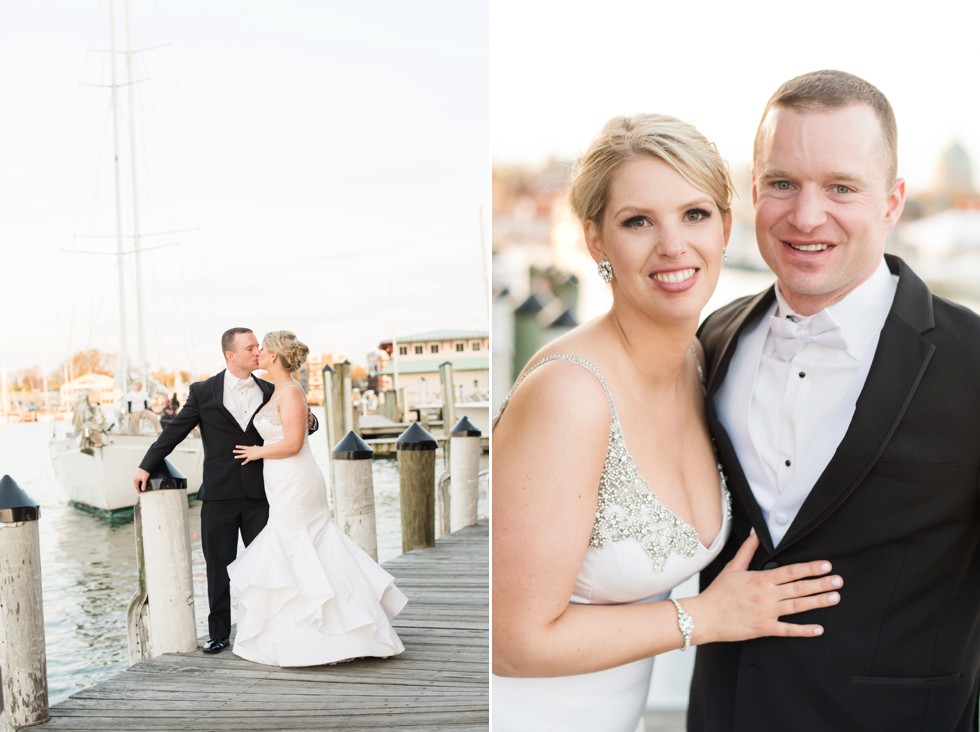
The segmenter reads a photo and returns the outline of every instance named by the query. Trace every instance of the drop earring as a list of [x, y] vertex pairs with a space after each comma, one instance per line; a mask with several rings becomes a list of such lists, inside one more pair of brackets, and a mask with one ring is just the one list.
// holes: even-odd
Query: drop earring
[[614, 278], [611, 262], [607, 259], [604, 258], [597, 263], [597, 271], [600, 278], [607, 284], [611, 282]]

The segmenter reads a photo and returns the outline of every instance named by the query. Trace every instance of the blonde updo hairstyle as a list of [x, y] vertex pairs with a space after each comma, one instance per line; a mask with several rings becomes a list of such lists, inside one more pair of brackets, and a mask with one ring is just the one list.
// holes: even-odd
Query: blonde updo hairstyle
[[309, 348], [297, 338], [293, 332], [283, 330], [270, 332], [263, 337], [263, 348], [271, 351], [278, 356], [284, 368], [290, 373], [296, 373], [306, 361], [309, 354]]
[[710, 195], [721, 213], [729, 214], [734, 189], [727, 166], [714, 144], [710, 142], [691, 124], [670, 116], [652, 113], [643, 113], [630, 116], [619, 116], [609, 120], [583, 156], [579, 160], [571, 182], [569, 196], [571, 207], [581, 222], [590, 221], [601, 226], [607, 204], [612, 176], [620, 165], [632, 159], [648, 156], [663, 160], [694, 187]]

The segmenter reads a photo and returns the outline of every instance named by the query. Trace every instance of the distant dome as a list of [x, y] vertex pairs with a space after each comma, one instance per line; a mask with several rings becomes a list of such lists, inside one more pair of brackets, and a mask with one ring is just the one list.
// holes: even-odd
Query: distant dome
[[965, 149], [958, 141], [954, 141], [941, 157], [939, 172], [939, 181], [940, 189], [945, 192], [956, 193], [973, 192], [972, 172], [972, 165], [969, 155]]

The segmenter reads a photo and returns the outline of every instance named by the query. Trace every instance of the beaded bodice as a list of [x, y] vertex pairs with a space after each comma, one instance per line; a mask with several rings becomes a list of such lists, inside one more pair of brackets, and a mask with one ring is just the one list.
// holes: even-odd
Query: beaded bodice
[[[596, 377], [604, 390], [610, 410], [610, 429], [604, 465], [599, 481], [597, 511], [589, 543], [591, 549], [599, 550], [618, 543], [633, 540], [639, 543], [651, 563], [650, 570], [654, 573], [661, 573], [671, 554], [690, 559], [702, 545], [695, 529], [663, 504], [640, 473], [627, 446], [610, 389], [604, 377], [593, 364], [577, 356], [558, 354], [543, 359], [527, 369], [512, 389], [511, 394], [530, 373], [548, 362], [562, 360], [578, 364], [590, 370]], [[731, 502], [722, 468], [719, 463], [718, 470], [725, 514], [723, 526], [731, 520]], [[507, 406], [505, 400], [500, 412]]]
[[263, 419], [276, 426], [281, 426], [282, 422], [281, 415], [278, 409], [278, 405], [281, 394], [277, 394], [260, 408], [255, 418], [256, 420]]
[[[282, 440], [284, 436], [282, 417], [279, 406], [282, 391], [278, 388], [270, 400], [257, 411], [254, 420], [256, 429], [262, 437], [265, 444], [268, 445]], [[308, 435], [304, 435], [304, 443], [308, 443]], [[291, 385], [284, 388], [292, 388]]]

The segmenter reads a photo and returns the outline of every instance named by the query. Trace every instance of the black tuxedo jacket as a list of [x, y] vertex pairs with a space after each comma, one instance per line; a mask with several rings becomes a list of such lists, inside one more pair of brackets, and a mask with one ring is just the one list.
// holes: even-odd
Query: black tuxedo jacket
[[[888, 268], [901, 279], [864, 387], [844, 439], [779, 546], [775, 547], [727, 435], [709, 406], [709, 418], [733, 493], [734, 533], [719, 558], [701, 573], [702, 588], [716, 576], [754, 526], [762, 542], [751, 568], [756, 569], [818, 559], [829, 559], [845, 581], [839, 606], [785, 618], [791, 622], [819, 622], [825, 635], [815, 638], [765, 638], [739, 643], [710, 644], [698, 648], [688, 716], [688, 729], [697, 732], [741, 731], [976, 730], [978, 723], [978, 668], [980, 664], [980, 529], [980, 317], [934, 295], [901, 259], [887, 256]], [[725, 375], [743, 329], [764, 314], [775, 298], [772, 290], [737, 301], [709, 316], [699, 333], [707, 353], [709, 405]]]
[[[169, 423], [155, 442], [150, 446], [139, 467], [152, 473], [172, 451], [195, 427], [199, 426], [204, 451], [203, 482], [197, 497], [202, 500], [223, 500], [247, 497], [266, 500], [263, 478], [263, 461], [254, 461], [244, 465], [234, 457], [233, 450], [236, 445], [261, 445], [263, 441], [253, 424], [254, 412], [245, 431], [223, 404], [225, 370], [208, 379], [192, 384], [185, 404]], [[262, 405], [268, 401], [274, 390], [273, 384], [253, 377], [262, 391]]]

